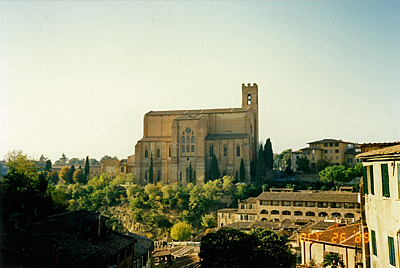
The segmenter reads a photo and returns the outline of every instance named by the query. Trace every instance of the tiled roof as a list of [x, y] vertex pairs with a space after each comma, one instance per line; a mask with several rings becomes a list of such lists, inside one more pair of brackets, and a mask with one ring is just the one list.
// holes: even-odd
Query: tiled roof
[[153, 251], [154, 249], [154, 242], [150, 239], [140, 235], [133, 233], [129, 233], [129, 235], [137, 240], [137, 243], [135, 243], [134, 248], [134, 260], [135, 260], [147, 253], [149, 251]]
[[363, 153], [357, 155], [356, 158], [366, 158], [376, 156], [380, 156], [393, 155], [400, 154], [400, 145], [394, 145], [396, 146], [387, 147], [382, 149], [374, 150]]
[[296, 201], [303, 201], [326, 202], [358, 202], [358, 193], [328, 191], [312, 192], [301, 191], [299, 192], [264, 192], [260, 194], [257, 198], [259, 200], [275, 200]]
[[231, 228], [246, 229], [250, 229], [250, 225], [251, 226], [253, 222], [245, 221], [237, 221], [239, 222], [234, 222], [223, 226], [220, 228]]
[[199, 266], [192, 266], [197, 264], [200, 263], [200, 259], [198, 255], [199, 254], [192, 254], [190, 255], [184, 256], [175, 260], [171, 267], [172, 268], [180, 268], [197, 267], [201, 267]]
[[352, 143], [350, 142], [346, 142], [339, 139], [340, 140], [336, 139], [323, 139], [321, 140], [320, 140], [312, 142], [308, 142], [307, 144], [323, 143], [336, 143], [334, 142], [338, 143], [336, 142], [345, 143]]
[[239, 209], [235, 208], [226, 208], [222, 209], [219, 209], [218, 212], [223, 213], [233, 213], [237, 211]]
[[256, 197], [250, 197], [246, 199], [240, 201], [240, 203], [256, 203], [257, 199]]

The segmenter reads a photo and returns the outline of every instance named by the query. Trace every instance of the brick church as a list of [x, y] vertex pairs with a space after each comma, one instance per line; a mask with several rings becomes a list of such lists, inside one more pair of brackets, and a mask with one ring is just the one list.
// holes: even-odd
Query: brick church
[[151, 111], [145, 114], [144, 121], [143, 138], [139, 140], [135, 146], [134, 175], [137, 184], [144, 185], [148, 183], [148, 169], [152, 158], [153, 164], [153, 174], [154, 182], [162, 182], [166, 184], [178, 183], [186, 186], [190, 165], [193, 172], [193, 177], [196, 184], [201, 184], [209, 179], [211, 163], [213, 154], [217, 157], [220, 175], [230, 175], [238, 180], [241, 159], [244, 159], [245, 175], [246, 182], [250, 180], [250, 161], [255, 158], [257, 152], [259, 135], [258, 103], [258, 85], [242, 84], [242, 103], [241, 108], [210, 109], [198, 110]]

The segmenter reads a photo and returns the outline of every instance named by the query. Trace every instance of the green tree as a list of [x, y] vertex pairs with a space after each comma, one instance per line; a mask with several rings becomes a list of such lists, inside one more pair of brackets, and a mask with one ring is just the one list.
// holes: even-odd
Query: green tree
[[78, 165], [83, 165], [84, 161], [83, 159], [75, 158], [70, 158], [72, 159], [69, 159], [68, 163], [69, 165], [80, 166]]
[[319, 159], [321, 160], [318, 160], [316, 164], [316, 168], [317, 172], [320, 172], [321, 171], [327, 167], [331, 165], [332, 164], [328, 161], [324, 159]]
[[87, 182], [84, 174], [82, 170], [78, 169], [79, 170], [75, 170], [75, 172], [73, 174], [73, 180], [75, 183], [86, 184]]
[[63, 152], [61, 158], [56, 161], [55, 164], [56, 165], [64, 166], [67, 165], [68, 161], [68, 159], [64, 153]]
[[280, 154], [276, 155], [276, 159], [275, 160], [277, 163], [278, 168], [284, 167], [283, 168], [289, 167], [290, 169], [291, 165], [291, 149], [287, 149], [283, 151]]
[[53, 184], [57, 184], [59, 181], [59, 176], [57, 172], [55, 171], [50, 171], [52, 172], [48, 172], [48, 174], [47, 174], [49, 182]]
[[61, 168], [59, 175], [59, 179], [66, 184], [74, 183], [73, 182], [72, 177], [71, 168], [67, 166], [63, 166], [65, 167]]
[[86, 179], [87, 180], [90, 173], [90, 163], [89, 156], [86, 157], [86, 158], [84, 170], [84, 175]]
[[244, 182], [245, 180], [245, 172], [244, 161], [242, 157], [240, 164], [239, 180], [240, 182]]
[[108, 155], [104, 155], [100, 160], [100, 162], [104, 162], [102, 161], [112, 158], [118, 160], [118, 158], [116, 156], [112, 157]]
[[46, 160], [45, 165], [44, 171], [45, 170], [46, 171], [50, 171], [52, 168], [52, 164], [51, 160]]
[[203, 214], [201, 225], [206, 228], [212, 228], [216, 227], [216, 222], [215, 215], [211, 214], [205, 214], [204, 216]]
[[302, 156], [298, 158], [297, 158], [296, 162], [297, 166], [297, 171], [308, 172], [310, 170], [309, 165], [309, 161], [307, 157], [303, 156]]
[[287, 239], [283, 236], [277, 234], [270, 230], [255, 229], [249, 233], [236, 229], [226, 228], [222, 228], [214, 233], [209, 233], [202, 238], [199, 256], [202, 260], [201, 263], [202, 267], [217, 268], [265, 267], [266, 263], [270, 268], [281, 267], [290, 268], [295, 267], [296, 260], [294, 255], [291, 251]]
[[273, 153], [272, 144], [270, 140], [270, 138], [268, 138], [264, 146], [264, 159], [266, 167], [268, 170], [272, 170], [273, 168], [273, 161], [274, 163], [273, 157]]
[[255, 179], [258, 184], [262, 184], [265, 176], [266, 168], [264, 158], [264, 154], [263, 147], [264, 146], [260, 145], [257, 156], [257, 164], [256, 179]]
[[338, 187], [339, 182], [347, 182], [351, 180], [352, 178], [348, 176], [348, 170], [345, 166], [341, 165], [337, 166], [329, 166], [320, 172], [319, 173], [321, 180], [327, 182], [333, 182], [335, 186], [336, 190]]
[[89, 164], [92, 165], [101, 165], [101, 162], [94, 158], [90, 158], [89, 160]]
[[150, 156], [150, 161], [149, 166], [147, 171], [148, 173], [148, 183], [154, 183], [154, 176], [153, 165], [153, 161], [152, 152]]
[[212, 159], [210, 171], [210, 180], [212, 181], [220, 178], [219, 168], [218, 165], [218, 161], [215, 155], [216, 154], [213, 154]]
[[191, 236], [192, 229], [191, 225], [186, 222], [181, 222], [177, 223], [171, 228], [170, 235], [173, 240], [179, 241], [183, 241], [188, 240]]
[[332, 268], [338, 268], [339, 266], [342, 268], [346, 267], [345, 266], [344, 263], [341, 259], [338, 253], [329, 253], [324, 256], [323, 267], [327, 267], [329, 266]]

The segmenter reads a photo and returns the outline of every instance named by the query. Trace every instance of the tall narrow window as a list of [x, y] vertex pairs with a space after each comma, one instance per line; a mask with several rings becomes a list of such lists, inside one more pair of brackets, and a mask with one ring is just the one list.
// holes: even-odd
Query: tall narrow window
[[185, 137], [183, 137], [181, 139], [183, 144], [184, 142], [185, 144]]
[[171, 144], [169, 147], [168, 154], [170, 158], [171, 156]]
[[370, 177], [369, 181], [371, 190], [371, 194], [373, 195], [375, 194], [374, 191], [374, 181], [373, 170], [373, 166], [371, 166], [373, 165], [369, 166], [369, 173]]
[[195, 137], [193, 135], [191, 138], [191, 143], [195, 143]]
[[382, 195], [385, 197], [390, 197], [389, 182], [388, 165], [386, 164], [381, 164], [381, 168], [382, 182]]
[[185, 145], [182, 145], [181, 150], [182, 153], [185, 153]]
[[389, 255], [389, 259], [390, 263], [392, 266], [396, 266], [395, 253], [394, 238], [392, 237], [388, 237], [388, 243]]
[[161, 179], [161, 175], [160, 171], [157, 171], [157, 181], [160, 181]]
[[367, 172], [367, 168], [365, 165], [363, 168], [363, 178], [364, 190], [364, 194], [368, 194], [368, 181]]
[[227, 157], [227, 145], [225, 144], [223, 148], [223, 156], [226, 157]]
[[187, 136], [186, 141], [188, 143], [190, 143], [190, 138], [191, 137]]
[[191, 147], [191, 152], [195, 152], [195, 146], [193, 144]]
[[187, 145], [186, 152], [189, 153], [190, 151], [190, 147], [191, 146]]
[[209, 157], [212, 157], [214, 154], [214, 147], [212, 144], [210, 147], [210, 153]]
[[250, 105], [251, 105], [251, 94], [248, 94], [247, 97], [247, 104]]
[[157, 150], [157, 158], [160, 158], [161, 154], [161, 152], [159, 148]]
[[240, 145], [237, 145], [236, 150], [237, 157], [240, 157]]
[[146, 146], [145, 151], [145, 158], [148, 158], [148, 148]]
[[371, 243], [373, 255], [377, 256], [377, 252], [376, 239], [376, 235], [374, 230], [371, 230]]

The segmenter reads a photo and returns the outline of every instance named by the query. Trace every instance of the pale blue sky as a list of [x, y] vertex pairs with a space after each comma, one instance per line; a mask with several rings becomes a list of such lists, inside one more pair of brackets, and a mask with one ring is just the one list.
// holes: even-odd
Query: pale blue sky
[[359, 143], [393, 141], [400, 141], [400, 2], [296, 1], [178, 1], [106, 1], [66, 2], [44, 1], [0, 1], [0, 160], [9, 150], [20, 149], [32, 156], [45, 155], [55, 161], [64, 153], [69, 157], [83, 158], [87, 155], [98, 159], [106, 154], [123, 158], [134, 153], [134, 144], [142, 137], [143, 115], [150, 110], [241, 107], [241, 83], [255, 82], [259, 85], [260, 138], [262, 142], [270, 136], [275, 153], [290, 148], [294, 150], [307, 146], [307, 142], [328, 138], [336, 138]]

